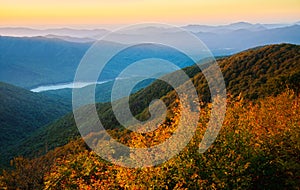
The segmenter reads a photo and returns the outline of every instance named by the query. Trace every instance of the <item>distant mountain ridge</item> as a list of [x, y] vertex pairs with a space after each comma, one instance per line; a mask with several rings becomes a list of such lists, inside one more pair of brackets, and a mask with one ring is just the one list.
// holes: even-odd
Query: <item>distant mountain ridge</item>
[[[7, 36], [23, 37], [48, 36], [46, 35], [53, 36], [67, 36], [77, 38], [84, 38], [97, 39], [112, 31], [98, 28], [92, 29], [87, 29], [65, 28], [56, 28], [42, 29], [38, 29], [23, 27], [0, 27], [0, 35]], [[263, 24], [259, 23], [253, 24], [248, 22], [240, 21], [242, 22], [237, 22], [229, 24], [221, 25], [211, 25], [191, 24], [180, 27], [194, 33], [201, 32], [214, 32], [219, 33], [218, 31], [224, 32], [225, 31], [229, 31], [243, 29], [247, 29], [253, 31], [268, 29], [278, 28], [290, 26], [297, 24], [300, 24], [300, 21], [295, 23]]]
[[256, 31], [252, 31], [245, 29], [240, 29], [225, 33], [219, 33], [221, 34], [213, 33], [206, 33], [200, 32], [194, 34], [200, 39], [216, 54], [223, 54], [227, 52], [229, 54], [235, 53], [244, 50], [254, 47], [266, 45], [271, 44], [285, 43], [300, 44], [300, 25], [294, 25], [290, 26]]
[[76, 43], [55, 39], [48, 39], [43, 37], [27, 38], [3, 37], [0, 36], [0, 81], [6, 82], [12, 84], [23, 87], [28, 88], [42, 84], [46, 84], [60, 82], [68, 82], [73, 80], [75, 71], [82, 57], [91, 44], [85, 43]]
[[[251, 31], [257, 31], [269, 29], [268, 25], [260, 24], [253, 24], [246, 22], [236, 22], [238, 23], [234, 23], [226, 25], [211, 26], [209, 25], [198, 25], [196, 24], [184, 26], [182, 28], [194, 33], [202, 32], [221, 33], [231, 32], [231, 31], [243, 29]], [[278, 27], [281, 27], [281, 25], [278, 25]]]
[[47, 35], [67, 36], [81, 38], [98, 38], [110, 32], [109, 30], [103, 29], [82, 29], [62, 28], [41, 29], [36, 29], [24, 27], [1, 27], [0, 30], [0, 35], [6, 36], [25, 37], [48, 36]]

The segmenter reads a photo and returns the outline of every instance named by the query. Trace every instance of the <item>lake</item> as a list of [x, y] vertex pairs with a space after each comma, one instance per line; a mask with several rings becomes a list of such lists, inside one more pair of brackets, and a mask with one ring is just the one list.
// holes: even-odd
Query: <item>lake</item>
[[111, 81], [109, 80], [105, 81], [96, 82], [75, 82], [77, 83], [72, 82], [66, 83], [62, 83], [50, 85], [45, 85], [34, 88], [29, 91], [36, 92], [40, 92], [52, 90], [56, 90], [70, 88], [82, 88], [89, 85], [96, 84], [101, 84]]

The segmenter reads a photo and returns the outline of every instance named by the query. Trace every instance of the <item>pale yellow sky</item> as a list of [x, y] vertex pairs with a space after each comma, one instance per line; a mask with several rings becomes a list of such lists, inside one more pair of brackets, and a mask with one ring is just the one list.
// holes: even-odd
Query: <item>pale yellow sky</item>
[[132, 24], [146, 22], [161, 22], [173, 24], [223, 24], [241, 21], [245, 21], [255, 23], [288, 23], [300, 21], [300, 0], [249, 0], [245, 1], [241, 0], [18, 0], [0, 0], [0, 26], [49, 26], [70, 26], [107, 25], [111, 25]]

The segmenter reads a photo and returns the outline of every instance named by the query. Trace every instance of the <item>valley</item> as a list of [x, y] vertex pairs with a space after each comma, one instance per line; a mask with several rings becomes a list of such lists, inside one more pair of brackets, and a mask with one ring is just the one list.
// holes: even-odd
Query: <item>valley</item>
[[[79, 83], [73, 83], [76, 70], [86, 52], [95, 40], [110, 31], [102, 30], [38, 30], [18, 29], [30, 36], [0, 36], [0, 156], [0, 187], [36, 189], [84, 189], [92, 186], [96, 188], [140, 189], [151, 187], [160, 189], [169, 188], [209, 189], [214, 188], [234, 189], [241, 187], [246, 189], [273, 188], [296, 188], [300, 185], [299, 178], [299, 138], [300, 46], [300, 29], [298, 24], [274, 26], [244, 23], [212, 27], [197, 25], [183, 26], [204, 41], [212, 50], [223, 75], [227, 93], [227, 112], [221, 131], [212, 147], [203, 155], [198, 152], [198, 146], [204, 134], [211, 111], [212, 100], [208, 83], [203, 74], [193, 61], [186, 60], [184, 55], [162, 45], [144, 44], [130, 48], [111, 59], [96, 82], [83, 81]], [[195, 135], [185, 149], [172, 159], [158, 166], [139, 169], [126, 168], [111, 164], [96, 155], [82, 139], [77, 127], [72, 110], [72, 90], [95, 88], [95, 101], [86, 102], [75, 109], [89, 113], [94, 103], [99, 118], [110, 136], [127, 146], [138, 148], [147, 148], [161, 143], [171, 137], [177, 127], [182, 108], [177, 93], [171, 85], [167, 84], [164, 80], [178, 82], [181, 69], [189, 77], [197, 92], [201, 106], [198, 125]], [[166, 106], [167, 111], [165, 120], [153, 132], [138, 134], [123, 127], [114, 114], [112, 105], [125, 105], [127, 96], [110, 97], [115, 80], [121, 81], [124, 89], [136, 80], [141, 80], [130, 92], [129, 105], [132, 115], [142, 122], [151, 117], [148, 105], [155, 99], [160, 99]], [[141, 70], [128, 72], [126, 76], [118, 77], [122, 70], [137, 60], [157, 56], [163, 59], [178, 63], [179, 68], [161, 65], [151, 68], [151, 62]], [[91, 133], [85, 134], [85, 139], [91, 142], [102, 138], [104, 131], [91, 129], [98, 122], [92, 119], [80, 126], [89, 129]], [[121, 47], [125, 44], [106, 41], [103, 45], [108, 48]], [[166, 29], [159, 29], [158, 38], [163, 38], [165, 34], [176, 36]], [[149, 79], [144, 79], [152, 69], [162, 71]], [[210, 63], [204, 58], [198, 62], [208, 69]], [[157, 32], [157, 28], [144, 28], [145, 31]], [[143, 155], [129, 155], [138, 161]], [[189, 115], [187, 120], [195, 119], [193, 115]], [[192, 89], [187, 89], [185, 93], [190, 94]], [[122, 37], [135, 34], [121, 34]], [[0, 28], [0, 34], [5, 30]], [[82, 37], [83, 33], [90, 34]]]
[[[259, 183], [266, 185], [281, 183], [278, 179], [284, 180], [286, 184], [296, 179], [291, 176], [286, 176], [285, 172], [291, 172], [297, 177], [297, 157], [292, 152], [297, 152], [297, 136], [299, 128], [298, 116], [299, 108], [298, 103], [300, 63], [300, 45], [286, 44], [279, 44], [254, 48], [226, 57], [217, 59], [223, 73], [228, 94], [230, 100], [224, 127], [214, 146], [216, 149], [208, 150], [219, 158], [225, 159], [221, 170], [225, 172], [239, 172], [227, 164], [234, 162], [244, 169], [240, 177], [247, 175], [250, 181], [245, 180], [245, 187], [253, 187]], [[2, 167], [7, 168], [10, 159], [15, 157], [14, 164], [15, 170], [4, 174], [5, 179], [11, 180], [12, 175], [20, 177], [37, 169], [35, 163], [40, 162], [40, 176], [34, 174], [26, 181], [40, 179], [46, 176], [45, 183], [39, 185], [60, 188], [71, 187], [75, 179], [62, 173], [63, 167], [70, 168], [69, 162], [81, 163], [83, 159], [96, 164], [99, 170], [91, 169], [87, 175], [81, 175], [77, 169], [73, 168], [71, 172], [75, 172], [78, 179], [94, 177], [97, 182], [102, 182], [104, 175], [96, 172], [115, 171], [121, 175], [124, 169], [111, 166], [92, 153], [86, 145], [82, 142], [72, 114], [72, 112], [49, 124], [43, 123], [39, 124], [37, 128], [13, 143], [1, 150]], [[168, 118], [158, 131], [171, 130], [176, 120], [176, 107], [173, 103], [177, 96], [172, 87], [160, 80], [156, 80], [140, 86], [130, 97], [130, 104], [132, 113], [141, 120], [147, 119], [149, 115], [148, 105], [154, 98], [161, 98], [169, 108]], [[195, 164], [184, 160], [185, 157], [192, 157], [198, 164], [189, 166], [194, 171], [208, 165], [218, 171], [217, 160], [214, 162], [209, 153], [202, 155], [195, 153], [193, 147], [197, 147], [195, 139], [188, 149], [172, 160], [160, 166], [148, 169], [143, 169], [141, 176], [137, 174], [138, 170], [128, 169], [136, 179], [147, 174], [149, 170], [158, 175], [176, 175], [172, 173], [161, 173], [159, 169], [172, 167], [175, 173], [181, 171], [181, 164]], [[124, 143], [139, 147], [150, 146], [150, 144], [134, 145], [134, 141], [124, 139], [133, 138], [135, 134], [122, 128], [114, 116], [110, 102], [96, 104], [98, 115], [105, 127], [114, 138], [119, 139]], [[205, 118], [209, 112], [210, 96], [203, 73], [193, 65], [183, 69], [191, 79], [197, 90], [199, 96], [202, 101], [203, 117], [199, 124], [205, 126]], [[258, 167], [248, 167], [259, 163], [252, 160], [266, 158], [276, 162], [286, 162], [286, 159], [292, 160], [290, 168], [279, 169], [277, 165], [265, 165], [266, 168]], [[55, 98], [58, 94], [51, 96], [45, 92], [35, 93], [17, 87], [13, 87], [7, 86], [19, 92], [27, 93], [29, 97], [40, 96]], [[130, 180], [123, 182], [111, 175], [110, 180], [115, 181], [105, 185], [121, 187], [123, 183], [133, 185]], [[274, 178], [265, 176], [259, 170], [271, 172], [267, 167], [276, 167]], [[18, 96], [14, 102], [23, 102], [33, 107], [37, 106], [35, 102], [29, 102], [30, 98], [22, 99]], [[216, 180], [226, 180], [217, 176], [204, 184], [196, 182], [192, 183], [209, 187]], [[163, 76], [175, 81], [177, 76], [176, 71]], [[291, 135], [285, 142], [283, 146], [276, 144], [279, 139], [288, 137], [284, 135]], [[160, 182], [154, 185], [164, 184], [170, 187], [175, 187], [162, 178]], [[254, 135], [256, 141], [250, 142], [246, 139], [248, 134]], [[227, 180], [225, 185], [232, 185], [236, 183], [235, 178], [229, 178], [234, 181]], [[82, 185], [96, 185], [94, 181], [82, 182]], [[274, 153], [265, 146], [274, 146], [278, 153]], [[65, 183], [54, 184], [56, 176]], [[94, 139], [93, 135], [101, 135], [101, 131], [95, 131], [89, 138]], [[237, 155], [226, 153], [225, 149], [236, 151]], [[191, 177], [190, 174], [183, 174], [182, 179], [186, 180]], [[290, 105], [293, 111], [287, 115], [285, 111]], [[285, 122], [279, 125], [277, 116], [283, 118]], [[285, 151], [289, 150], [290, 143], [294, 144], [291, 154]], [[252, 123], [252, 117], [257, 118], [259, 124]], [[23, 122], [19, 116], [15, 115], [14, 120]], [[245, 151], [252, 151], [252, 157], [248, 157]], [[209, 179], [201, 172], [200, 179]], [[264, 126], [269, 133], [259, 128], [260, 125]], [[1, 110], [11, 114], [12, 109], [6, 110]], [[49, 113], [54, 113], [50, 110], [46, 110], [47, 118]], [[3, 144], [12, 141], [3, 139]], [[21, 172], [24, 163], [27, 169]], [[115, 100], [121, 104], [123, 99]], [[269, 115], [270, 111], [278, 114]], [[259, 151], [264, 151], [265, 155], [260, 154]], [[280, 133], [283, 130], [291, 133]], [[145, 137], [137, 136], [135, 138], [140, 139]], [[146, 181], [146, 185], [148, 186], [151, 181]], [[203, 132], [200, 127], [199, 136]], [[10, 124], [14, 126], [21, 126], [18, 124]], [[229, 136], [234, 134], [234, 140]], [[204, 161], [211, 158], [211, 162]], [[106, 85], [111, 82], [108, 82], [100, 85]], [[64, 101], [59, 98], [55, 101]], [[22, 159], [16, 156], [25, 156]], [[4, 183], [10, 184], [12, 182], [8, 181]], [[12, 97], [5, 94], [4, 97]], [[87, 127], [93, 123], [87, 123]], [[267, 142], [265, 138], [272, 140]], [[16, 134], [16, 132], [6, 132]], [[282, 157], [283, 153], [287, 157]], [[165, 136], [159, 142], [164, 140]]]
[[224, 1], [168, 0], [114, 0], [106, 1], [86, 0], [66, 1], [52, 0], [0, 1], [0, 190], [190, 190], [300, 190], [300, 4], [300, 0], [271, 1], [229, 0]]

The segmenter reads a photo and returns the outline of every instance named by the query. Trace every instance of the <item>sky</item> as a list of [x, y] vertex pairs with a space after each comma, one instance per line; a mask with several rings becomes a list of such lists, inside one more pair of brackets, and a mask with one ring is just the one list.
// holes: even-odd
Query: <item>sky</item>
[[159, 22], [178, 25], [193, 24], [203, 24], [216, 25], [244, 21], [254, 23], [291, 23], [300, 21], [300, 0], [204, 0], [18, 0], [0, 0], [0, 26], [14, 26], [49, 27], [61, 26], [65, 27], [74, 26], [82, 27], [93, 26], [105, 26], [110, 27], [148, 22]]

